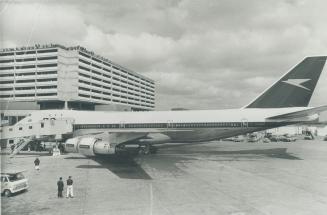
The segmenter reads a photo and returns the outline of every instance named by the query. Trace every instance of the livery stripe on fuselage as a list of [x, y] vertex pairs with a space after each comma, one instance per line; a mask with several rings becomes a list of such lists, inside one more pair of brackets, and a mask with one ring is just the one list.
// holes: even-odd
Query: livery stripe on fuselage
[[74, 130], [85, 129], [150, 129], [148, 128], [157, 129], [166, 129], [168, 128], [180, 129], [205, 128], [248, 128], [265, 127], [270, 128], [289, 125], [291, 124], [295, 124], [298, 122], [244, 122], [214, 122], [192, 123], [131, 123], [109, 124], [74, 124]]

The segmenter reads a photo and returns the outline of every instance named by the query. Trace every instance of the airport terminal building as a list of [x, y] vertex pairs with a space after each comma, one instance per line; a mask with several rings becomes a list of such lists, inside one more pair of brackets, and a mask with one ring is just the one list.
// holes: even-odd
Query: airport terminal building
[[59, 109], [64, 108], [84, 110], [123, 110], [142, 111], [153, 110], [155, 106], [155, 85], [154, 81], [144, 76], [123, 67], [80, 46], [72, 47], [66, 47], [55, 44], [49, 45], [36, 45], [32, 47], [27, 47], [7, 49], [0, 50], [0, 89], [1, 109], [11, 110], [14, 109]]

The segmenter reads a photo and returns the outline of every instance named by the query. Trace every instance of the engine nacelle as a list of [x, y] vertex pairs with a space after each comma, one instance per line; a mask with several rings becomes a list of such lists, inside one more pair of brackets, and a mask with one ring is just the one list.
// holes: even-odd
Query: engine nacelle
[[73, 138], [67, 139], [64, 145], [65, 149], [66, 152], [75, 153], [77, 153], [78, 152], [77, 147], [78, 143], [80, 140], [80, 138], [76, 137], [77, 138]]
[[87, 156], [104, 155], [106, 155], [115, 154], [116, 152], [115, 146], [113, 146], [108, 142], [100, 140], [94, 137], [80, 137], [78, 138], [72, 138], [67, 140], [65, 144], [65, 149], [67, 152], [80, 153]]
[[81, 138], [77, 146], [77, 148], [78, 152], [84, 155], [89, 156], [94, 156], [94, 145], [97, 140], [96, 138], [92, 137], [85, 137]]
[[95, 154], [104, 155], [115, 154], [116, 152], [116, 147], [110, 144], [109, 142], [99, 140], [94, 143], [94, 147], [93, 149]]

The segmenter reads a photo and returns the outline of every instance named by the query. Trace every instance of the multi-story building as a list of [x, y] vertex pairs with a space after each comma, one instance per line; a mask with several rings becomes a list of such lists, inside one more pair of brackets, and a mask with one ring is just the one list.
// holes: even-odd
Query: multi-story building
[[93, 53], [80, 46], [74, 47], [67, 47], [52, 44], [50, 45], [18, 48], [12, 49], [4, 49], [0, 50], [0, 96], [2, 107], [22, 106], [33, 103], [37, 105], [39, 109], [58, 109], [66, 107], [70, 109], [95, 110], [104, 106], [114, 110], [122, 110], [125, 106], [131, 110], [153, 110], [155, 106], [155, 84], [153, 80], [134, 72]]

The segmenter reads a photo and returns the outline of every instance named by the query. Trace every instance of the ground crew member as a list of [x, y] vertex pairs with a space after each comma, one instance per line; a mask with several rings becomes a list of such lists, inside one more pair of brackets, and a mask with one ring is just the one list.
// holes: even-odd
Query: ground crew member
[[66, 198], [70, 197], [73, 198], [74, 198], [73, 193], [73, 180], [71, 178], [73, 177], [69, 176], [69, 178], [67, 180], [67, 191]]
[[58, 193], [58, 198], [62, 198], [63, 197], [62, 193], [64, 188], [64, 182], [62, 181], [62, 177], [60, 177], [58, 183], [57, 181]]
[[35, 169], [38, 170], [39, 170], [40, 161], [39, 158], [36, 158], [34, 162], [35, 166]]
[[11, 152], [12, 154], [15, 148], [15, 144], [13, 144], [9, 147], [11, 148]]
[[60, 154], [63, 154], [64, 150], [64, 147], [62, 143], [60, 142], [58, 146], [59, 150], [60, 150]]

